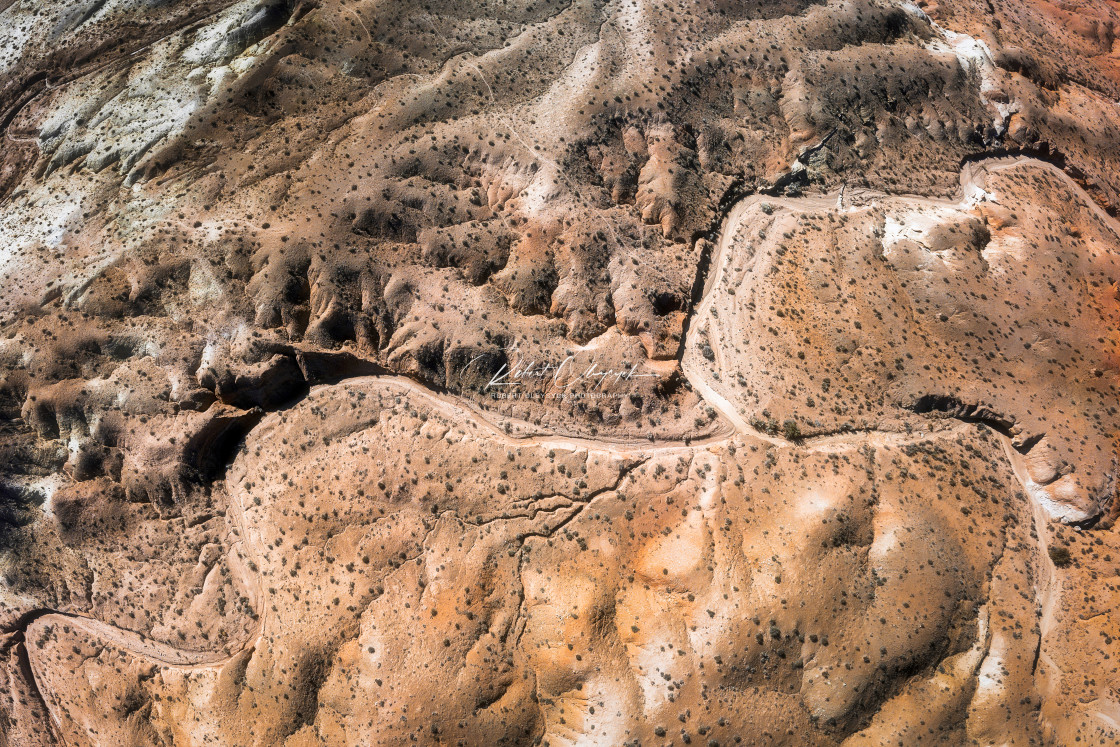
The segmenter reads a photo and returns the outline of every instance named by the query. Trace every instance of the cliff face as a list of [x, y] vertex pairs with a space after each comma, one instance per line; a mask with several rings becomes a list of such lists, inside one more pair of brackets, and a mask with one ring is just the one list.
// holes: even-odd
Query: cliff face
[[0, 745], [668, 744], [1111, 744], [1120, 741], [1115, 517], [1120, 466], [1120, 70], [1115, 48], [1120, 16], [1113, 3], [947, 2], [481, 2], [94, 0], [85, 3], [0, 1], [0, 617]]

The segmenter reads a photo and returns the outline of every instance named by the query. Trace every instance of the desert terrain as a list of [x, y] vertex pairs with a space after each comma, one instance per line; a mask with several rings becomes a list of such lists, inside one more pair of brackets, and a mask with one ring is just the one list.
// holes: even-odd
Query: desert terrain
[[1120, 745], [1120, 153], [1120, 6], [1109, 0], [737, 0], [427, 0], [0, 0], [0, 746], [603, 745]]

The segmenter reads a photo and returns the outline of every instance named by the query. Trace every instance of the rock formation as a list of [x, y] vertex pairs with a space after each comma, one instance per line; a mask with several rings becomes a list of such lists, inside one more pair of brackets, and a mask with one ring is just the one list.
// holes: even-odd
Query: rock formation
[[825, 0], [519, 0], [391, 2], [368, 0], [0, 0], [0, 746], [79, 745], [1011, 745], [1120, 744], [1120, 534], [1120, 119], [1120, 12], [1112, 2]]

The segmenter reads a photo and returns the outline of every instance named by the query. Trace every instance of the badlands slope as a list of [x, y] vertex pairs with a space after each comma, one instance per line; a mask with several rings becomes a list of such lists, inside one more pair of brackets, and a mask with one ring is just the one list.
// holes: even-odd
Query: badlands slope
[[0, 745], [996, 745], [1120, 744], [1120, 536], [1120, 222], [1120, 11], [1113, 2], [810, 0], [376, 2], [370, 0], [0, 0]]

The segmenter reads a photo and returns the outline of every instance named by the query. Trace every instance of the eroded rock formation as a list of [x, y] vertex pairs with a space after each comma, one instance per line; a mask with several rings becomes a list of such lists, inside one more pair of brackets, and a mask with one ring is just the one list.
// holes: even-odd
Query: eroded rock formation
[[366, 0], [71, 2], [0, 2], [0, 603], [0, 745], [179, 745], [1114, 744], [1120, 741], [1115, 517], [1120, 467], [1120, 129], [1116, 7], [1110, 3], [640, 0], [385, 3]]

